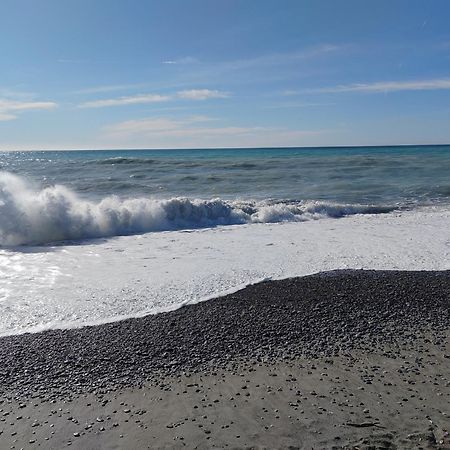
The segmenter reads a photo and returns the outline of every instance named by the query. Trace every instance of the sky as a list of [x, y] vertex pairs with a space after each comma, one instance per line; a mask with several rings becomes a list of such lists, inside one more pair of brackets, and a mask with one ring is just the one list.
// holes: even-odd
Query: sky
[[450, 0], [379, 0], [370, 2], [353, 0], [0, 0], [0, 150], [57, 149], [253, 147], [428, 144], [450, 144]]

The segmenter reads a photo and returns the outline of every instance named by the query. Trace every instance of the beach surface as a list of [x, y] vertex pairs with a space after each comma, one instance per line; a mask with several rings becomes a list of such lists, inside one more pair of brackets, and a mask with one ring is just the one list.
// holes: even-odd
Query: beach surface
[[259, 283], [221, 298], [183, 307], [175, 311], [97, 326], [4, 337], [0, 339], [0, 448], [35, 448], [126, 449], [161, 448], [450, 448], [450, 332], [450, 272], [352, 271], [331, 272], [297, 278]]

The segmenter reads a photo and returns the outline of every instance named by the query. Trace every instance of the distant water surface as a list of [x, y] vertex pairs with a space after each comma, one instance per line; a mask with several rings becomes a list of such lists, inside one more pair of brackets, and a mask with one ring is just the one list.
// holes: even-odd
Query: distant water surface
[[175, 150], [58, 151], [42, 152], [20, 152], [0, 153], [0, 170], [12, 172], [45, 185], [62, 184], [88, 198], [101, 198], [106, 195], [133, 196], [155, 196], [159, 198], [169, 198], [175, 196], [186, 196], [206, 199], [216, 197], [227, 199], [245, 198], [260, 199], [322, 200], [355, 203], [389, 203], [397, 204], [447, 202], [450, 197], [450, 146], [419, 146], [415, 147], [373, 147], [329, 148]]
[[369, 213], [384, 213], [400, 208], [448, 204], [450, 199], [450, 146], [305, 148], [180, 150], [48, 151], [0, 153], [0, 245], [15, 245], [176, 229], [246, 223], [295, 221]]

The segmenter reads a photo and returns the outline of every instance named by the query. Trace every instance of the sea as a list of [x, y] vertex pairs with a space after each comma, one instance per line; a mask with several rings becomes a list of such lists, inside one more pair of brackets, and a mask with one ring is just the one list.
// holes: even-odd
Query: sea
[[0, 153], [0, 334], [14, 334], [48, 329], [84, 326], [166, 311], [188, 304], [213, 298], [262, 280], [283, 278], [339, 269], [450, 269], [450, 146], [382, 147], [144, 150], [39, 151]]

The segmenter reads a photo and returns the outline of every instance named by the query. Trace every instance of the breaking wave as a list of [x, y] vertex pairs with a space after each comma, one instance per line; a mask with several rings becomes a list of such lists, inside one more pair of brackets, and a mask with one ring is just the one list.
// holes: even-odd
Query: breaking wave
[[208, 200], [181, 198], [173, 198], [165, 200], [146, 198], [122, 199], [116, 196], [109, 196], [98, 202], [92, 202], [81, 198], [75, 193], [64, 186], [58, 185], [42, 189], [34, 189], [22, 178], [4, 171], [0, 176], [0, 246], [36, 245], [62, 241], [136, 234], [146, 232], [164, 231], [252, 223], [298, 222], [326, 217], [338, 218], [356, 214], [368, 214], [387, 213], [395, 208], [387, 206], [346, 205], [312, 201], [227, 201], [219, 198]]

